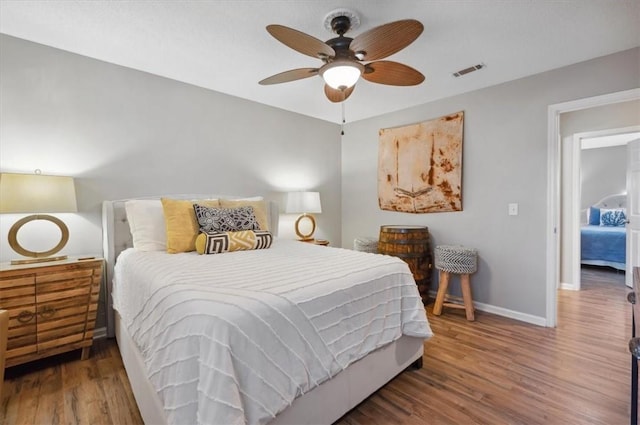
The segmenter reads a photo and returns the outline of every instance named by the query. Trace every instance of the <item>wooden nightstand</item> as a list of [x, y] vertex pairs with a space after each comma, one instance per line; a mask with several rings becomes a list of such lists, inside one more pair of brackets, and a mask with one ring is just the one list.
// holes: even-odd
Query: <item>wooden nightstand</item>
[[72, 350], [82, 348], [82, 360], [87, 359], [92, 342], [97, 312], [97, 306], [103, 270], [103, 259], [91, 257], [90, 259], [71, 258], [60, 261], [23, 265], [0, 264], [0, 308], [8, 310], [10, 315], [6, 359], [7, 367]]
[[320, 239], [312, 239], [308, 240], [300, 240], [303, 242], [311, 243], [315, 245], [327, 246], [329, 245], [329, 241], [328, 240]]

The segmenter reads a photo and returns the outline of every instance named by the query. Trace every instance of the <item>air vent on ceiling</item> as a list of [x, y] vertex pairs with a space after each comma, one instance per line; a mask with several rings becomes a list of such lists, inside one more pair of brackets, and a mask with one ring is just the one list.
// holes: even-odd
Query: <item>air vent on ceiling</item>
[[458, 71], [453, 73], [454, 78], [455, 77], [460, 77], [462, 76], [481, 69], [485, 67], [485, 64], [481, 63]]

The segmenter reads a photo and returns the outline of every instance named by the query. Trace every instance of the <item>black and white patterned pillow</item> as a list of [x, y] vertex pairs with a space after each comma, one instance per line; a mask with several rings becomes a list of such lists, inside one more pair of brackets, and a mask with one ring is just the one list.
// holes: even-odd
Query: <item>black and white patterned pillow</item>
[[246, 250], [266, 249], [270, 247], [273, 240], [273, 235], [268, 231], [254, 230], [244, 230], [246, 231], [228, 232], [200, 233], [196, 239], [195, 246], [196, 251], [200, 254], [217, 254], [235, 251]]
[[259, 225], [255, 216], [253, 207], [249, 206], [234, 208], [215, 208], [194, 204], [194, 209], [196, 217], [200, 227], [200, 232], [232, 232], [246, 230], [259, 230]]

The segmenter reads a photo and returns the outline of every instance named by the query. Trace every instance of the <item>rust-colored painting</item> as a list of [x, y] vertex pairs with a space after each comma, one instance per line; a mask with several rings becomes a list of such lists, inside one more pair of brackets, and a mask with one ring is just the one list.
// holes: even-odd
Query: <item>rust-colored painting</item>
[[461, 185], [462, 180], [463, 111], [454, 114], [407, 126], [380, 130], [379, 140], [378, 193], [380, 209], [386, 210], [414, 213], [462, 211]]

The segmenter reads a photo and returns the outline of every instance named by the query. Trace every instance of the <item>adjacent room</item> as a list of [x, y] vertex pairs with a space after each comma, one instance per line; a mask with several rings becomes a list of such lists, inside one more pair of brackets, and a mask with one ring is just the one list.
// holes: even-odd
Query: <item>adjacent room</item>
[[[453, 424], [637, 424], [637, 369], [640, 341], [635, 338], [634, 302], [640, 271], [640, 2], [635, 0], [501, 1], [293, 1], [178, 1], [0, 0], [0, 424], [9, 424]], [[616, 237], [615, 246], [584, 235], [585, 230]]]

